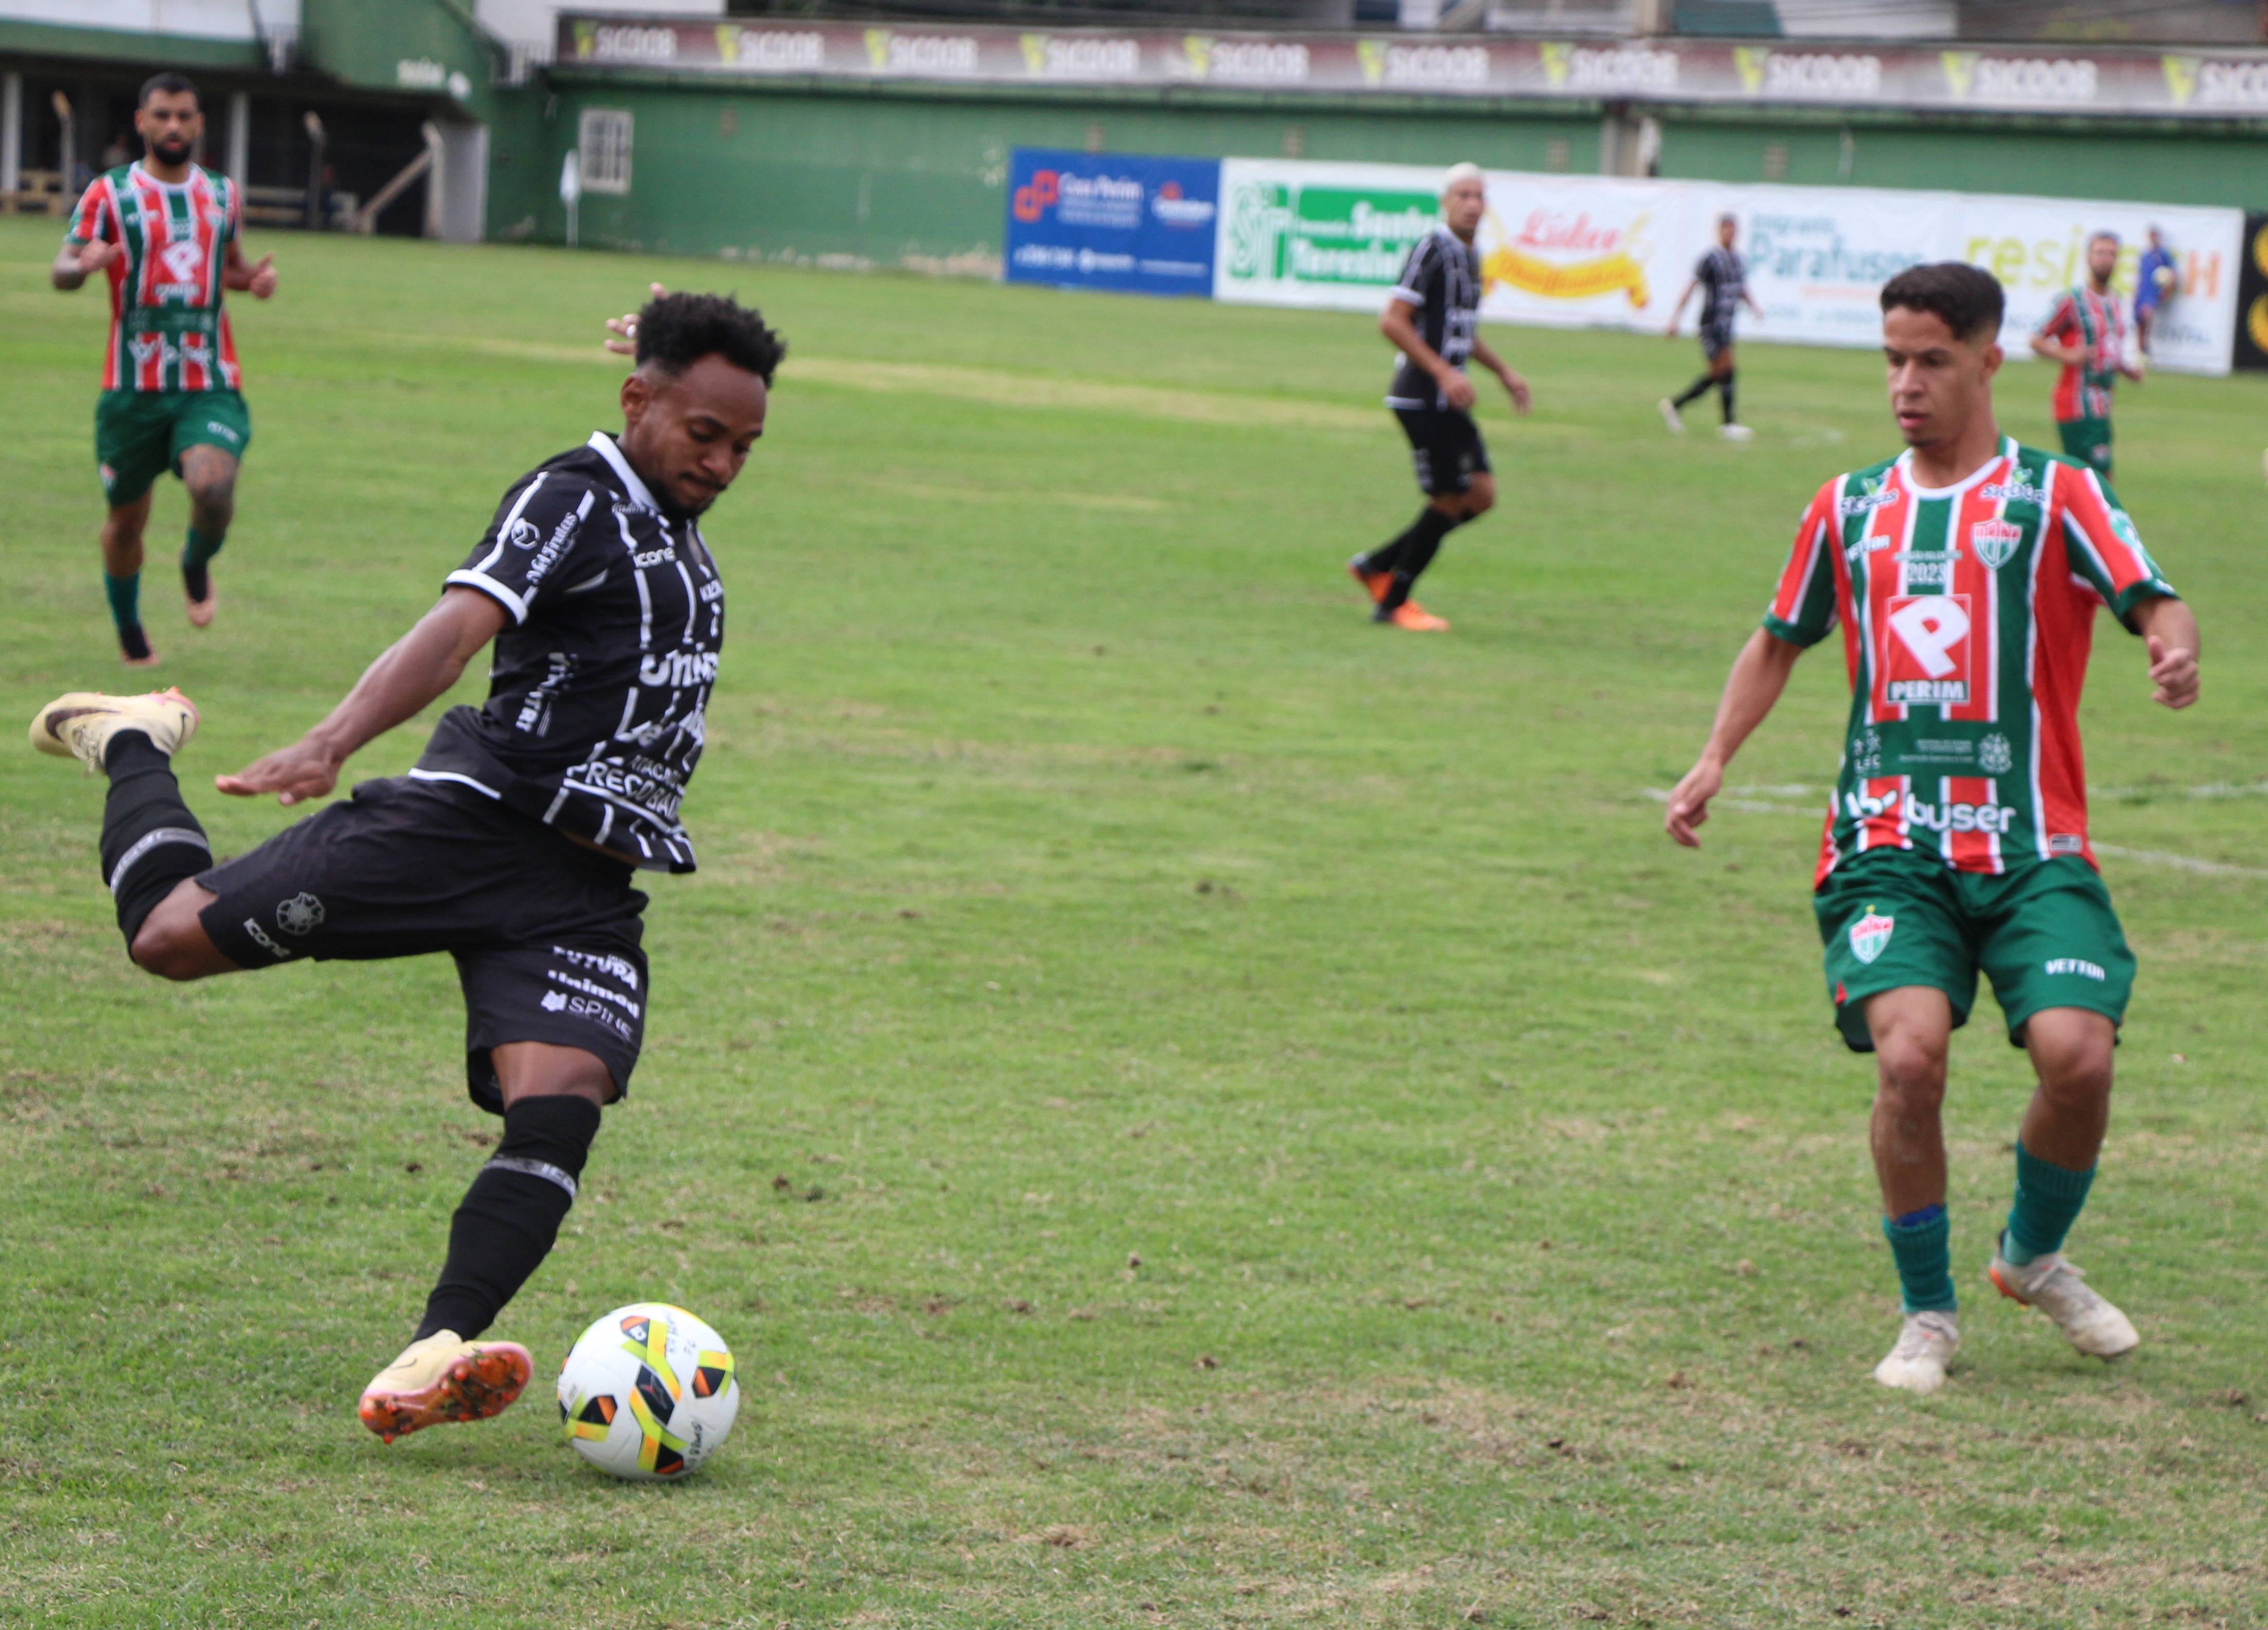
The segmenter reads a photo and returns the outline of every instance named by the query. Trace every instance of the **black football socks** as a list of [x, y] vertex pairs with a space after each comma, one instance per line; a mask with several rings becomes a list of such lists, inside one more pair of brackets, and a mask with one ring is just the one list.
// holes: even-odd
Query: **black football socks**
[[1736, 370], [1727, 370], [1720, 382], [1724, 424], [1729, 425], [1735, 423], [1735, 380]]
[[1464, 520], [1428, 505], [1411, 526], [1390, 547], [1394, 556], [1390, 570], [1394, 579], [1379, 608], [1378, 617], [1383, 621], [1407, 601], [1416, 580], [1433, 561], [1443, 539]]
[[576, 1197], [577, 1185], [602, 1118], [599, 1106], [579, 1095], [560, 1095], [521, 1098], [505, 1109], [504, 1133], [495, 1154], [477, 1175], [453, 1218], [447, 1257], [415, 1337], [421, 1340], [444, 1329], [468, 1339], [482, 1334], [549, 1254]]
[[1718, 384], [1717, 378], [1712, 373], [1705, 372], [1700, 376], [1683, 393], [1673, 399], [1673, 407], [1681, 409], [1705, 394]]
[[214, 861], [204, 830], [183, 801], [168, 759], [141, 730], [126, 730], [113, 735], [104, 751], [104, 766], [110, 782], [99, 844], [103, 875], [114, 896], [119, 926], [129, 948], [145, 918], [181, 881], [210, 868]]

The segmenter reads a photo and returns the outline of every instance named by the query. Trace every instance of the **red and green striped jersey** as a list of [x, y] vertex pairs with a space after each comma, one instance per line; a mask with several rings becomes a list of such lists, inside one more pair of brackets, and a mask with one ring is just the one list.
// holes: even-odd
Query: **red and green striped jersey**
[[2174, 594], [2114, 497], [2088, 468], [2004, 439], [1999, 454], [1955, 486], [1925, 489], [1911, 475], [1911, 454], [1828, 482], [1808, 507], [1764, 627], [1778, 638], [1807, 647], [1841, 626], [1853, 695], [1847, 742], [1826, 823], [1815, 883], [1863, 852], [1888, 848], [1933, 852], [1954, 871], [1997, 874], [2031, 861], [2073, 854], [2095, 863], [2088, 836], [2083, 758], [2076, 716], [2097, 607], [2105, 604], [2131, 632], [2135, 606], [2148, 596]]
[[2086, 418], [2106, 419], [2110, 416], [2118, 367], [2123, 359], [2125, 328], [2124, 311], [2116, 295], [2099, 295], [2085, 286], [2065, 290], [2035, 332], [2035, 337], [2051, 342], [2077, 341], [2093, 350], [2092, 360], [2063, 365], [2052, 398], [2052, 415], [2058, 423]]
[[96, 241], [120, 243], [126, 251], [108, 266], [113, 321], [104, 367], [103, 389], [158, 392], [238, 388], [239, 373], [223, 299], [222, 273], [227, 245], [239, 236], [241, 213], [238, 190], [231, 181], [192, 164], [188, 180], [175, 186], [157, 181], [138, 162], [107, 172], [91, 184], [74, 213], [67, 240], [75, 247]]

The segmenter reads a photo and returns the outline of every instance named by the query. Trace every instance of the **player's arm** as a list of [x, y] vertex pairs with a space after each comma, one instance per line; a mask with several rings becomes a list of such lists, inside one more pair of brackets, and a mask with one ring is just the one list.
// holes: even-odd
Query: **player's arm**
[[1411, 319], [1414, 308], [1400, 299], [1389, 299], [1378, 324], [1381, 334], [1436, 381], [1450, 406], [1466, 411], [1473, 406], [1475, 393], [1469, 379], [1446, 361], [1418, 333]]
[[1472, 345], [1472, 357], [1498, 378], [1512, 398], [1517, 412], [1525, 415], [1531, 407], [1531, 392], [1525, 380], [1515, 372], [1476, 334]]
[[249, 292], [256, 299], [264, 300], [271, 297], [276, 287], [277, 275], [273, 266], [274, 254], [264, 255], [256, 265], [248, 264], [244, 258], [239, 243], [232, 239], [226, 245], [223, 268], [223, 284], [225, 289]]
[[1740, 748], [1775, 706], [1804, 648], [1760, 627], [1753, 633], [1732, 667], [1706, 745], [1695, 766], [1682, 778], [1670, 795], [1664, 829], [1681, 845], [1697, 848], [1701, 844], [1696, 829], [1707, 820], [1707, 804], [1722, 788], [1725, 770]]
[[[2088, 350], [2073, 321], [2070, 300], [2067, 295], [2060, 299], [2029, 337], [2029, 349], [2039, 358], [2067, 366], [2085, 363]], [[2062, 337], [2067, 331], [2072, 336], [2067, 341]]]
[[264, 756], [238, 774], [217, 777], [216, 786], [225, 794], [253, 796], [273, 792], [285, 806], [327, 794], [335, 786], [339, 768], [360, 746], [410, 719], [454, 685], [468, 663], [511, 619], [501, 602], [477, 589], [453, 585], [414, 627], [373, 662], [343, 700], [298, 742]]
[[1699, 285], [1697, 278], [1689, 282], [1672, 306], [1665, 331], [1667, 336], [1675, 338], [1683, 309]]
[[99, 240], [85, 242], [67, 240], [52, 264], [50, 273], [52, 285], [60, 291], [72, 291], [82, 286], [90, 277], [104, 269], [122, 253], [122, 245]]
[[2199, 630], [2193, 612], [2184, 601], [2169, 595], [2150, 595], [2138, 601], [2131, 612], [2133, 626], [2145, 638], [2154, 702], [2177, 711], [2195, 704], [2199, 693]]

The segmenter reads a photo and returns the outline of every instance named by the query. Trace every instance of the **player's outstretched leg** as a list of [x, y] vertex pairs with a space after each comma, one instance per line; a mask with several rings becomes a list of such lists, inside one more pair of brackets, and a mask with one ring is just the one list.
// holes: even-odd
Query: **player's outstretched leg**
[[2080, 1008], [2051, 1008], [2032, 1015], [2024, 1027], [2026, 1043], [2040, 1078], [2017, 1144], [2015, 1198], [1987, 1274], [2002, 1294], [2048, 1315], [2078, 1352], [2108, 1361], [2121, 1357], [2139, 1345], [2139, 1335], [2125, 1314], [2084, 1282], [2084, 1276], [2062, 1255], [2062, 1247], [2088, 1195], [2108, 1117], [2116, 1029], [2107, 1016]]
[[85, 692], [68, 693], [40, 710], [29, 727], [32, 743], [45, 754], [80, 759], [90, 773], [107, 772], [110, 781], [99, 847], [104, 880], [113, 894], [121, 930], [130, 950], [146, 918], [182, 881], [209, 869], [213, 860], [204, 831], [182, 800], [169, 759], [195, 733], [199, 716], [194, 704], [176, 688], [135, 697]]
[[[447, 1258], [411, 1345], [364, 1389], [357, 1411], [364, 1424], [387, 1442], [427, 1426], [487, 1419], [515, 1401], [533, 1372], [528, 1353], [516, 1343], [478, 1339], [549, 1253], [568, 1212], [602, 1116], [597, 1097], [612, 1095], [612, 1081], [599, 1059], [573, 1049], [516, 1043], [496, 1051], [507, 1085], [504, 1137], [471, 1185], [453, 1220]], [[534, 1092], [512, 1092], [520, 1068], [536, 1076]]]

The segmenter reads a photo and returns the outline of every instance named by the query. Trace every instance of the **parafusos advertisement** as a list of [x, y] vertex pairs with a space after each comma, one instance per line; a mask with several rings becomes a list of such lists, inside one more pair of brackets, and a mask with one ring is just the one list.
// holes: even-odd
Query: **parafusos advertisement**
[[1219, 161], [1019, 148], [1012, 153], [1003, 265], [1006, 280], [1156, 294], [1210, 296], [1212, 292]]
[[[1488, 174], [1489, 210], [1479, 230], [1486, 320], [1530, 325], [1659, 330], [1725, 214], [1734, 216], [1761, 318], [1744, 313], [1742, 332], [1754, 340], [1865, 347], [1879, 343], [1879, 286], [1904, 265], [1963, 258], [1992, 270], [2007, 289], [2010, 310], [2002, 341], [2014, 358], [2029, 358], [2026, 338], [2061, 291], [2083, 278], [2086, 240], [2099, 230], [2118, 233], [2123, 251], [2114, 285], [2129, 295], [2147, 227], [2158, 225], [2176, 258], [2181, 281], [2154, 329], [2153, 365], [2185, 372], [2228, 372], [2234, 344], [2243, 218], [2232, 210], [1948, 193], [1630, 180], [1503, 172]], [[1434, 227], [1439, 171], [1417, 166], [1233, 159], [1222, 161], [1214, 295], [1224, 301], [1343, 309], [1376, 309], [1410, 244]]]

